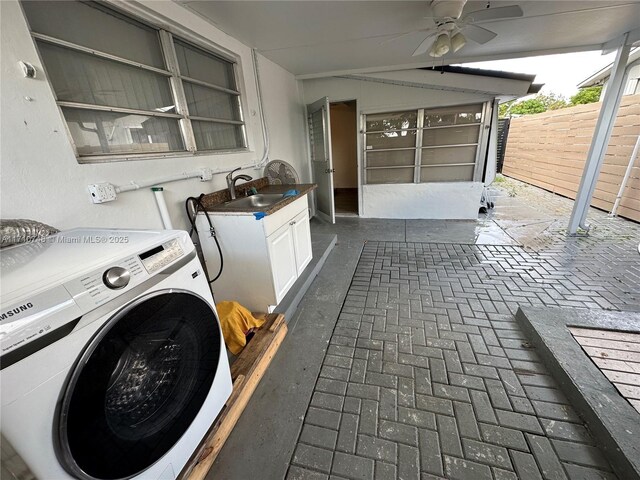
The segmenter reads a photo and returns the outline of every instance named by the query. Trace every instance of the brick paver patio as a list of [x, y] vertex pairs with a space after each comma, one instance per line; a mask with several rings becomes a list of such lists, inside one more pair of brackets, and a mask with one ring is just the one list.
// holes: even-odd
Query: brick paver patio
[[563, 234], [571, 202], [536, 189], [523, 192], [553, 211], [542, 228], [514, 223], [497, 213], [493, 219], [524, 247], [433, 243], [366, 242], [327, 351], [289, 468], [287, 479], [429, 479], [442, 477], [458, 479], [565, 479], [616, 478], [600, 450], [515, 322], [514, 315], [520, 305], [640, 311], [640, 256], [637, 251], [640, 225], [620, 219], [608, 220], [603, 212], [591, 213], [593, 228], [590, 237], [568, 238]]

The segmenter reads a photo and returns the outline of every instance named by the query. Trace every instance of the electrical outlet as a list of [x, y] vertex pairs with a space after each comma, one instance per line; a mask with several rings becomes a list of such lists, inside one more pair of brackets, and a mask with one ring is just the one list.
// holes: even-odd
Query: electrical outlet
[[112, 201], [116, 200], [117, 196], [114, 185], [107, 183], [98, 183], [96, 184], [91, 184], [88, 186], [88, 190], [91, 196], [92, 203], [98, 204]]
[[200, 171], [200, 180], [203, 182], [212, 180], [213, 176], [213, 171], [209, 168], [201, 168]]

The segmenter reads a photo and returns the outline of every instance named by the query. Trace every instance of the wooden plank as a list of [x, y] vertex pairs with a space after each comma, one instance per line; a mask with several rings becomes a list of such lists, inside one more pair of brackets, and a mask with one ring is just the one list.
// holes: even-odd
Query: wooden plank
[[636, 385], [635, 386], [623, 384], [614, 384], [619, 391], [625, 398], [630, 399], [640, 400], [640, 386]]
[[616, 383], [634, 385], [640, 385], [640, 374], [635, 374], [604, 369], [600, 370], [604, 373], [611, 382]]
[[574, 327], [569, 327], [569, 329], [574, 336], [615, 340], [619, 340], [625, 342], [640, 343], [640, 333], [616, 331], [597, 329], [593, 329]]
[[640, 401], [636, 400], [629, 400], [632, 406], [640, 413]]
[[270, 314], [265, 316], [266, 322], [256, 333], [231, 366], [231, 372], [234, 383], [232, 393], [223, 410], [188, 463], [178, 477], [181, 480], [200, 480], [204, 479], [245, 408], [262, 377], [281, 344], [287, 332], [287, 327], [282, 314]]
[[606, 359], [607, 358], [614, 360], [619, 360], [636, 363], [640, 364], [640, 352], [636, 352], [620, 350], [610, 349], [605, 349], [594, 347], [583, 346], [583, 349], [588, 353], [590, 357], [594, 357]]
[[602, 369], [616, 370], [622, 372], [626, 372], [636, 374], [640, 374], [640, 364], [635, 363], [616, 360], [607, 359], [593, 358], [595, 364]]
[[611, 349], [629, 351], [640, 351], [640, 344], [630, 342], [615, 340], [610, 340], [598, 338], [591, 338], [587, 337], [573, 336], [583, 347], [588, 346], [598, 347], [604, 349]]

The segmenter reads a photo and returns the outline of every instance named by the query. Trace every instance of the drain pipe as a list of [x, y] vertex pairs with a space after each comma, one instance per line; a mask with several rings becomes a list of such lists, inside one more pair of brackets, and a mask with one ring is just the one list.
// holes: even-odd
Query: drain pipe
[[254, 71], [256, 85], [258, 104], [264, 142], [264, 152], [260, 161], [253, 166], [257, 169], [261, 168], [267, 162], [270, 148], [270, 138], [266, 127], [266, 123], [263, 108], [262, 94], [257, 55], [257, 50], [254, 48], [252, 52]]
[[632, 153], [624, 176], [621, 183], [620, 188], [613, 207], [609, 215], [611, 218], [616, 216], [617, 209], [621, 201], [626, 185], [631, 173], [637, 156], [640, 150], [640, 135], [639, 135]]
[[173, 229], [173, 227], [169, 213], [164, 196], [163, 191], [163, 187], [153, 187], [151, 189], [154, 194], [158, 208], [162, 221], [164, 229], [171, 230]]

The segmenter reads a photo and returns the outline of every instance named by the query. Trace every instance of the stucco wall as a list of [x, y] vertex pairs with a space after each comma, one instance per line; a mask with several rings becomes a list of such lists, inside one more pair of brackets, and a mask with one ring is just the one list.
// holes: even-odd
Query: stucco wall
[[[229, 170], [237, 166], [254, 163], [262, 157], [263, 145], [251, 53], [249, 48], [174, 2], [141, 2], [150, 15], [159, 18], [164, 25], [176, 23], [239, 55], [244, 84], [243, 89], [250, 151], [236, 154], [206, 154], [157, 160], [143, 160], [98, 164], [78, 164], [70, 145], [63, 122], [44, 74], [19, 4], [13, 0], [0, 1], [1, 30], [0, 73], [1, 77], [0, 148], [1, 194], [0, 210], [2, 218], [32, 218], [63, 229], [81, 226], [137, 228], [161, 228], [162, 224], [152, 193], [148, 189], [120, 194], [116, 201], [99, 205], [91, 204], [86, 185], [98, 182], [109, 182], [120, 186], [136, 180], [140, 182], [208, 167], [215, 170]], [[270, 158], [278, 158], [291, 162], [306, 182], [309, 178], [302, 97], [299, 82], [288, 72], [263, 57], [259, 57], [264, 109], [271, 142]], [[186, 197], [225, 188], [224, 174], [218, 174], [210, 182], [201, 182], [197, 179], [165, 184], [166, 198], [175, 228], [187, 228], [183, 205]], [[34, 64], [40, 73], [35, 80], [24, 78], [18, 65], [19, 59]], [[247, 169], [243, 172], [256, 177], [262, 176], [262, 170]]]

